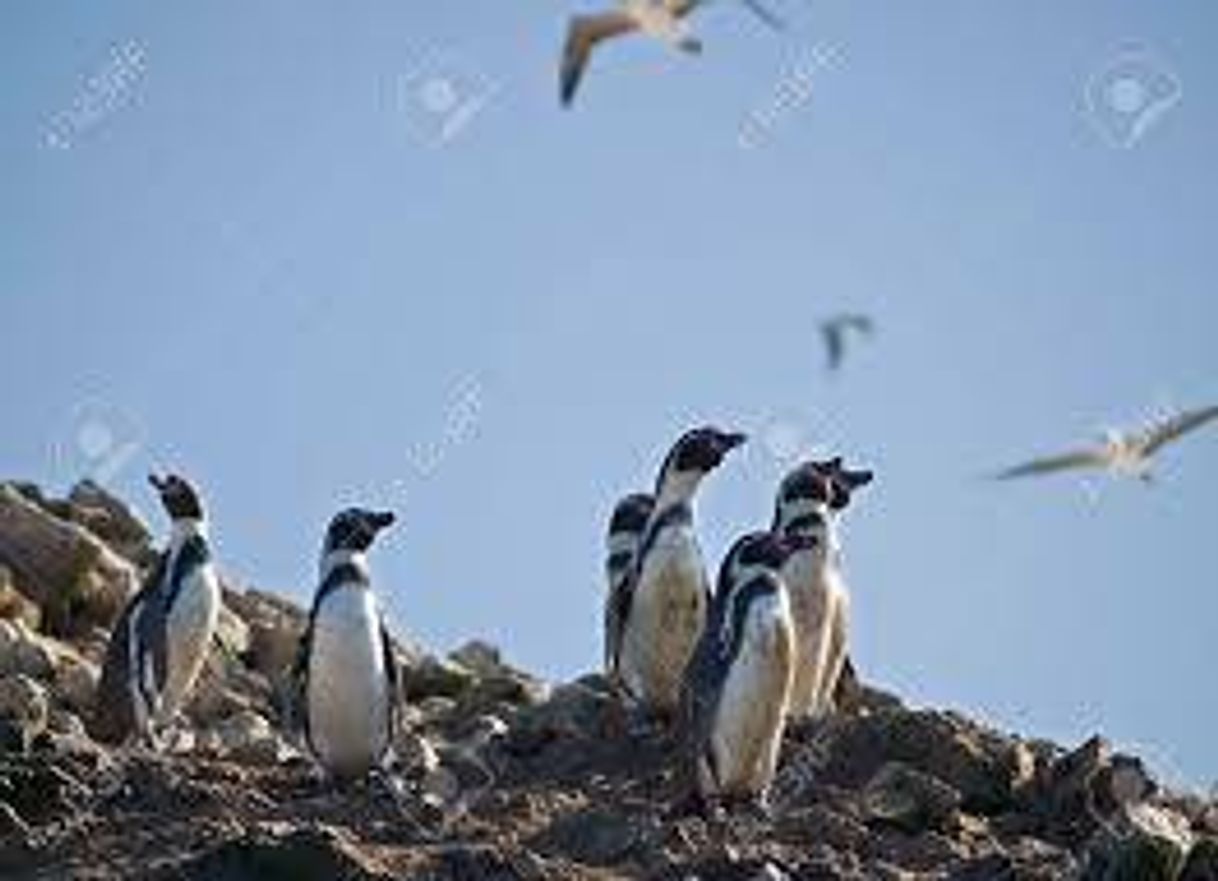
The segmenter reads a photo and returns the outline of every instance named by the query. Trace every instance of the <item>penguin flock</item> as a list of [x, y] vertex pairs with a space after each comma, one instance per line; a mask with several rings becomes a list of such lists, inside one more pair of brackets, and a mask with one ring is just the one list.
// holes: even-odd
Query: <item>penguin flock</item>
[[734, 542], [720, 565], [713, 587], [709, 583], [694, 529], [693, 502], [698, 487], [746, 437], [710, 426], [692, 429], [677, 440], [660, 466], [654, 495], [630, 493], [613, 508], [607, 538], [605, 636], [606, 675], [618, 700], [673, 731], [678, 753], [679, 804], [702, 811], [741, 802], [764, 806], [777, 770], [782, 739], [788, 723], [817, 723], [834, 711], [833, 699], [846, 662], [849, 600], [835, 520], [850, 504], [853, 492], [872, 481], [871, 471], [847, 469], [840, 458], [801, 463], [782, 479], [770, 528], [746, 533]]
[[[658, 471], [653, 493], [633, 492], [613, 507], [608, 530], [604, 614], [604, 668], [618, 718], [633, 717], [672, 736], [682, 788], [679, 799], [705, 808], [742, 800], [762, 805], [774, 776], [787, 723], [820, 720], [834, 710], [832, 697], [846, 661], [849, 599], [841, 567], [836, 519], [873, 475], [844, 468], [841, 458], [800, 464], [780, 482], [770, 528], [745, 534], [730, 547], [713, 584], [708, 579], [695, 529], [694, 502], [699, 487], [747, 438], [708, 425], [688, 431], [673, 444]], [[392, 641], [375, 593], [368, 555], [378, 537], [396, 521], [392, 512], [349, 508], [332, 517], [322, 541], [317, 585], [291, 674], [294, 726], [317, 765], [334, 780], [357, 779], [390, 767], [401, 694]], [[112, 633], [100, 678], [92, 730], [103, 741], [161, 751], [169, 744], [217, 636], [223, 597], [208, 538], [208, 524], [201, 492], [183, 476], [150, 477], [170, 522], [169, 539], [144, 583], [122, 612]]]

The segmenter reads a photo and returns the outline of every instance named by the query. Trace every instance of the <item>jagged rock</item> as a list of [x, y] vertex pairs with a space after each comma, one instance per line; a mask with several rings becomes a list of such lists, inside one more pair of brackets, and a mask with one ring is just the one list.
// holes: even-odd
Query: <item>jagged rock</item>
[[1193, 845], [1193, 837], [1186, 819], [1173, 811], [1156, 805], [1136, 803], [1124, 807], [1111, 822], [1097, 832], [1087, 849], [1087, 863], [1083, 877], [1087, 881], [1174, 881], [1178, 876]]
[[411, 732], [400, 736], [395, 743], [395, 749], [399, 765], [409, 774], [423, 776], [435, 772], [440, 766], [440, 757], [434, 745], [430, 739], [418, 733]]
[[471, 640], [458, 649], [450, 653], [449, 658], [480, 677], [487, 677], [496, 675], [504, 669], [500, 651], [497, 647], [480, 640]]
[[893, 825], [911, 832], [943, 827], [961, 804], [961, 796], [956, 790], [939, 780], [899, 762], [884, 765], [867, 784], [861, 796], [866, 816], [871, 820]]
[[38, 682], [22, 674], [8, 674], [0, 677], [0, 718], [7, 723], [10, 738], [15, 738], [21, 751], [27, 750], [34, 740], [46, 730], [49, 711], [49, 702], [45, 691]]
[[45, 625], [54, 633], [80, 633], [93, 624], [111, 625], [138, 586], [136, 568], [81, 525], [58, 519], [30, 501], [10, 485], [0, 483], [0, 561], [12, 569], [20, 591], [40, 607]]
[[1206, 837], [1197, 841], [1190, 852], [1187, 860], [1179, 877], [1179, 881], [1218, 881], [1218, 838]]
[[147, 527], [128, 505], [91, 480], [84, 480], [74, 486], [66, 501], [66, 518], [79, 523], [103, 541], [113, 550], [136, 565], [142, 567], [150, 565], [156, 555], [152, 545], [152, 536]]

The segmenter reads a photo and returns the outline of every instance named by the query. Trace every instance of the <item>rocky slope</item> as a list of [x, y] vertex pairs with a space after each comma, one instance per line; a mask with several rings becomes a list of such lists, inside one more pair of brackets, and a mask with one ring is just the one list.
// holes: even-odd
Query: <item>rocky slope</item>
[[708, 818], [671, 816], [671, 763], [663, 737], [645, 732], [609, 733], [605, 685], [596, 675], [553, 687], [505, 664], [495, 649], [477, 641], [444, 658], [399, 645], [407, 706], [394, 773], [340, 790], [318, 776], [288, 731], [285, 679], [305, 613], [281, 597], [228, 585], [220, 640], [172, 750], [163, 755], [99, 746], [86, 730], [108, 625], [153, 556], [149, 532], [122, 503], [87, 483], [62, 500], [49, 500], [30, 485], [0, 484], [0, 878], [327, 879], [431, 878], [436, 879], [1057, 879], [1218, 879], [1218, 803], [1160, 790], [1135, 757], [1115, 755], [1099, 737], [1070, 750], [988, 729], [958, 714], [906, 707], [895, 697], [857, 685], [846, 694], [843, 712], [826, 724], [790, 733], [769, 813], [743, 812]]

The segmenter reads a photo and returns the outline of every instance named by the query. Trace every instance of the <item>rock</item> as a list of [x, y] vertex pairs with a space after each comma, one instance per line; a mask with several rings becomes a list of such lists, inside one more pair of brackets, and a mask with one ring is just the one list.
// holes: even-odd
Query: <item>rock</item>
[[440, 766], [440, 757], [431, 740], [420, 734], [412, 732], [400, 736], [395, 743], [395, 750], [399, 764], [407, 774], [420, 777], [435, 772]]
[[574, 738], [599, 737], [603, 728], [606, 716], [615, 701], [605, 692], [597, 690], [580, 681], [560, 685], [553, 690], [548, 700], [523, 711], [518, 715], [513, 726], [513, 738], [534, 739], [538, 738], [551, 739], [555, 737]]
[[248, 654], [251, 644], [251, 633], [249, 625], [237, 614], [222, 602], [218, 618], [216, 634], [219, 650], [235, 659]]
[[1218, 838], [1207, 837], [1199, 839], [1191, 850], [1179, 877], [1179, 881], [1218, 881]]
[[920, 772], [900, 762], [894, 762], [883, 766], [867, 784], [862, 794], [862, 801], [865, 814], [871, 820], [893, 825], [910, 832], [916, 832], [924, 829], [945, 827], [949, 819], [960, 806], [962, 800], [960, 794], [951, 787], [931, 776]]
[[201, 855], [192, 857], [157, 876], [188, 881], [253, 881], [268, 878], [295, 879], [299, 881], [390, 881], [394, 876], [362, 852], [349, 835], [329, 827], [317, 826], [288, 830], [255, 830], [211, 848]]
[[11, 571], [8, 567], [0, 565], [0, 620], [20, 621], [31, 630], [37, 630], [41, 622], [41, 609], [17, 590]]
[[536, 843], [542, 853], [558, 854], [588, 865], [609, 867], [622, 863], [638, 848], [648, 846], [649, 840], [658, 838], [658, 819], [631, 816], [594, 808], [558, 817]]
[[48, 679], [54, 673], [54, 660], [45, 642], [41, 640], [21, 622], [17, 621], [0, 620], [0, 673], [18, 673], [40, 679]]
[[0, 561], [12, 569], [21, 592], [40, 607], [46, 627], [53, 633], [81, 633], [93, 624], [111, 625], [139, 584], [135, 567], [112, 550], [92, 533], [80, 525], [58, 519], [27, 499], [9, 484], [0, 484]]
[[493, 676], [503, 671], [504, 667], [499, 649], [481, 640], [472, 640], [453, 652], [449, 656], [451, 660], [469, 670], [479, 677], [486, 677]]
[[983, 728], [951, 712], [888, 710], [839, 720], [829, 749], [823, 777], [829, 782], [854, 788], [863, 786], [888, 761], [898, 761], [942, 781], [960, 793], [964, 811], [986, 815], [1013, 808], [1018, 792], [1031, 781], [1035, 764], [1029, 748], [1020, 741]]
[[404, 670], [405, 697], [412, 701], [420, 701], [430, 697], [458, 698], [471, 689], [477, 683], [477, 677], [472, 671], [457, 662], [428, 655], [423, 658], [415, 665]]
[[19, 732], [21, 746], [25, 749], [47, 729], [49, 709], [47, 695], [39, 683], [21, 674], [10, 674], [0, 677], [0, 718], [8, 723], [11, 731]]
[[213, 730], [218, 737], [221, 753], [239, 762], [255, 764], [273, 764], [286, 761], [293, 751], [275, 732], [268, 721], [261, 715], [251, 710], [244, 710], [218, 723]]
[[1178, 876], [1193, 845], [1193, 838], [1186, 819], [1172, 811], [1155, 805], [1137, 803], [1124, 808], [1113, 821], [1099, 830], [1087, 848], [1087, 862], [1083, 875], [1084, 881], [1174, 881]]
[[300, 639], [306, 627], [307, 617], [305, 612], [282, 598], [255, 590], [240, 590], [226, 583], [223, 594], [225, 606], [244, 622], [248, 634], [243, 659], [250, 668], [260, 673], [273, 683], [289, 672], [295, 660]]
[[67, 518], [85, 527], [123, 557], [140, 567], [148, 566], [154, 561], [155, 551], [152, 546], [152, 535], [144, 523], [126, 503], [112, 495], [92, 480], [84, 480], [72, 488], [67, 500]]
[[100, 673], [96, 665], [73, 652], [64, 654], [57, 662], [54, 677], [54, 690], [57, 697], [70, 709], [81, 714], [87, 713], [94, 706]]

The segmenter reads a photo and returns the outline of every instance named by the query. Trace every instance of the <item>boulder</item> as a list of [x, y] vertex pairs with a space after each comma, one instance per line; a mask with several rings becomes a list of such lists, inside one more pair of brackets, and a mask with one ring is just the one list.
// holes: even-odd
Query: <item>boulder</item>
[[421, 701], [431, 697], [457, 698], [463, 695], [478, 682], [475, 673], [457, 662], [427, 654], [415, 664], [403, 670], [406, 700]]
[[42, 609], [43, 623], [53, 633], [79, 633], [94, 624], [111, 625], [129, 598], [138, 589], [139, 577], [132, 563], [118, 555], [86, 528], [57, 518], [30, 501], [10, 485], [0, 483], [0, 562], [9, 567], [16, 577], [18, 589]]
[[962, 800], [960, 794], [950, 786], [935, 778], [900, 762], [892, 762], [883, 766], [866, 785], [861, 796], [864, 813], [869, 820], [897, 827], [909, 832], [916, 832], [930, 828], [944, 828], [960, 806]]
[[152, 535], [144, 523], [125, 502], [114, 496], [96, 482], [86, 479], [73, 487], [66, 501], [66, 518], [83, 526], [103, 541], [113, 550], [137, 566], [142, 567], [151, 565], [155, 560]]
[[37, 630], [41, 622], [41, 611], [38, 606], [17, 590], [11, 571], [8, 567], [0, 565], [0, 620], [9, 620], [22, 622], [27, 627], [32, 630]]

